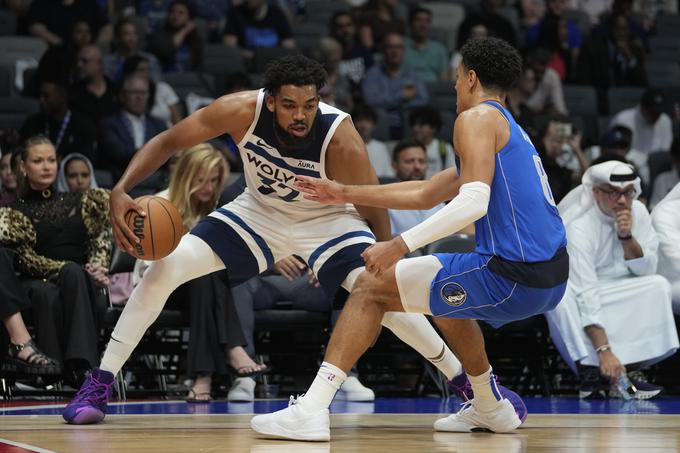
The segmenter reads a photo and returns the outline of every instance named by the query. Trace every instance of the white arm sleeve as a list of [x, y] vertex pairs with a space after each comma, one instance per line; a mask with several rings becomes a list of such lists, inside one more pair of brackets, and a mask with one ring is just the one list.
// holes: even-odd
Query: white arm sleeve
[[449, 203], [431, 217], [401, 234], [402, 238], [411, 252], [437, 240], [455, 233], [487, 214], [490, 195], [490, 186], [480, 181], [474, 181], [462, 185], [457, 196]]

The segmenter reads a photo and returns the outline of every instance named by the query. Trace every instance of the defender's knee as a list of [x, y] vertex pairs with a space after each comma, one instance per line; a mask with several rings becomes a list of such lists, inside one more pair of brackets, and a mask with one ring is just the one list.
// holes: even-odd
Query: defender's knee
[[387, 290], [386, 285], [379, 278], [365, 271], [358, 276], [352, 291], [352, 299], [360, 299], [362, 303], [375, 304], [385, 311], [394, 309], [394, 298], [392, 292]]

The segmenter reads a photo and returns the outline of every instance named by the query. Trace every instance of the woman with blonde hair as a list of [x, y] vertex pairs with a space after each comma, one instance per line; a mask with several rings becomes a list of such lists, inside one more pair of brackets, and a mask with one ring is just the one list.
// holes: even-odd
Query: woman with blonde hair
[[[187, 398], [187, 402], [209, 402], [211, 398], [212, 373], [224, 374], [229, 370], [237, 377], [253, 376], [266, 370], [266, 366], [255, 363], [242, 348], [247, 344], [233, 301], [227, 273], [218, 272], [187, 282], [172, 293], [169, 300], [170, 307], [180, 307], [188, 312], [190, 321], [190, 333], [187, 357], [187, 374], [197, 376]], [[209, 144], [204, 143], [184, 151], [179, 158], [170, 176], [169, 188], [156, 195], [169, 199], [178, 209], [182, 217], [186, 233], [201, 219], [214, 210], [221, 192], [229, 176], [229, 167], [222, 155]]]

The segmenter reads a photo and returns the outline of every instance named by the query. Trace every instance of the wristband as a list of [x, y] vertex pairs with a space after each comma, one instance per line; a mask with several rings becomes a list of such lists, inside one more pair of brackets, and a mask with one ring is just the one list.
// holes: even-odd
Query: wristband
[[609, 344], [605, 344], [595, 349], [598, 354], [607, 351], [611, 351], [611, 347]]
[[626, 236], [622, 236], [617, 234], [618, 239], [622, 241], [631, 240], [633, 237], [631, 233], [630, 233]]

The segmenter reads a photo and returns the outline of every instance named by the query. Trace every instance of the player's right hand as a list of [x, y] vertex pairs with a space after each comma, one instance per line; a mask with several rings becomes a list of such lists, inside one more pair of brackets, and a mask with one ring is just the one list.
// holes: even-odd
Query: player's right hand
[[316, 201], [320, 203], [329, 205], [338, 204], [343, 204], [347, 202], [344, 198], [343, 185], [334, 181], [327, 179], [321, 179], [307, 176], [297, 175], [294, 187], [304, 194], [305, 199]]
[[139, 239], [128, 226], [125, 221], [125, 214], [132, 209], [142, 216], [146, 216], [146, 214], [140, 205], [134, 202], [132, 198], [120, 188], [114, 187], [111, 192], [110, 199], [110, 210], [109, 214], [115, 242], [119, 248], [131, 254], [134, 252], [133, 244], [137, 244]]
[[290, 281], [292, 281], [300, 277], [302, 273], [307, 267], [305, 263], [301, 261], [295, 256], [291, 255], [280, 260], [274, 264], [273, 268], [275, 272], [281, 275]]

